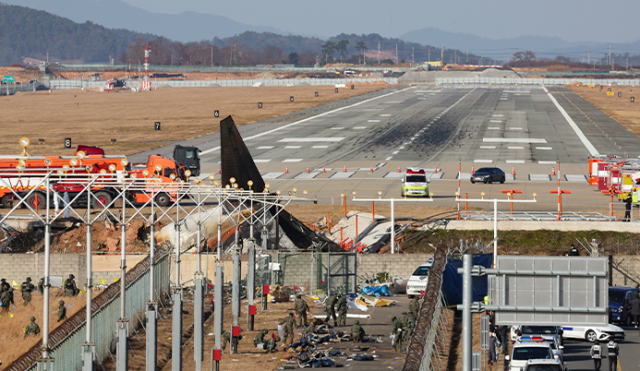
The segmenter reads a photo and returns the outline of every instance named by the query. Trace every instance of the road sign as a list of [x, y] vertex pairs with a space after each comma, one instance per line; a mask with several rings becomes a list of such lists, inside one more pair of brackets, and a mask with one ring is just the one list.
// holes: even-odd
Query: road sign
[[71, 138], [65, 138], [64, 141], [64, 148], [67, 148], [68, 149], [72, 147], [72, 142]]
[[634, 97], [630, 97], [630, 102], [633, 102], [631, 103], [635, 102], [635, 98]]
[[161, 122], [155, 122], [154, 125], [154, 129], [157, 130], [161, 130]]
[[262, 102], [258, 102], [258, 108], [261, 109], [263, 107]]
[[5, 75], [4, 77], [3, 75], [3, 82], [6, 83], [14, 83], [15, 81], [15, 80], [14, 76], [9, 75]]
[[294, 97], [292, 96], [290, 96], [290, 102], [294, 102]]
[[214, 117], [217, 117], [215, 118], [219, 117], [219, 110], [214, 110]]
[[[496, 324], [519, 325], [531, 325], [540, 324], [561, 326], [568, 325], [591, 324], [607, 325], [608, 321], [607, 309], [608, 305], [608, 258], [574, 257], [546, 257], [498, 256], [495, 278], [489, 277], [489, 284], [496, 287], [489, 289], [489, 307], [496, 307]], [[489, 271], [489, 275], [495, 274]]]
[[606, 95], [613, 96], [614, 94], [614, 93], [610, 91], [606, 93], [608, 94]]
[[621, 97], [622, 95], [622, 93], [620, 92], [618, 92], [618, 97]]

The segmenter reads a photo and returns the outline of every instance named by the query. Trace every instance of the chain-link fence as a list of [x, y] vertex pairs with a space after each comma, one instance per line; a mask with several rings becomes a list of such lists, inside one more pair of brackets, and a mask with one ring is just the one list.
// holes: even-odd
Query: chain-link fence
[[478, 77], [450, 77], [446, 78], [435, 78], [437, 84], [504, 84], [533, 85], [564, 85], [579, 82], [583, 84], [606, 85], [639, 86], [640, 84], [640, 79], [592, 79], [570, 78], [500, 78]]
[[[96, 357], [99, 364], [108, 357], [115, 358], [116, 322], [120, 316], [120, 282], [112, 284], [104, 291], [94, 298], [92, 323], [96, 348]], [[69, 371], [82, 370], [82, 346], [86, 341], [86, 311], [81, 310], [50, 334], [51, 357], [55, 359], [55, 371]], [[140, 315], [149, 299], [150, 269], [150, 259], [148, 257], [127, 273], [126, 277], [127, 283], [126, 294], [125, 317], [130, 323], [130, 331], [135, 331], [133, 326], [143, 321]], [[154, 281], [157, 300], [169, 290], [169, 251], [159, 251], [154, 270]], [[41, 355], [41, 345], [37, 344], [12, 364], [7, 370], [16, 371], [36, 370], [36, 361]]]
[[42, 82], [35, 81], [31, 81], [28, 83], [22, 83], [24, 84], [16, 83], [3, 83], [0, 87], [0, 96], [4, 95], [8, 96], [13, 95], [18, 92], [33, 92], [33, 91], [46, 89]]

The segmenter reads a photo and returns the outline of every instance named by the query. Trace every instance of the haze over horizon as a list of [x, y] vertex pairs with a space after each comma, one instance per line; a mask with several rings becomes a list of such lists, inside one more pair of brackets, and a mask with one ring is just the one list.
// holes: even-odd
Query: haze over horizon
[[253, 0], [246, 0], [242, 2], [212, 2], [208, 0], [184, 0], [177, 2], [170, 0], [122, 0], [128, 4], [156, 13], [178, 14], [187, 11], [225, 16], [241, 23], [273, 27], [296, 34], [326, 37], [341, 33], [376, 33], [389, 37], [397, 37], [410, 31], [431, 27], [451, 32], [466, 33], [488, 38], [499, 39], [523, 36], [545, 36], [558, 37], [570, 42], [585, 41], [620, 43], [637, 41], [640, 37], [634, 29], [636, 14], [640, 13], [640, 2], [632, 0], [618, 0], [613, 7], [596, 0], [539, 0], [526, 5], [521, 2], [502, 0], [486, 0], [481, 2], [470, 0], [457, 0], [446, 2], [428, 2], [417, 0], [403, 0], [390, 3], [379, 0], [360, 1], [326, 0], [320, 3], [296, 0], [280, 0], [275, 3]]

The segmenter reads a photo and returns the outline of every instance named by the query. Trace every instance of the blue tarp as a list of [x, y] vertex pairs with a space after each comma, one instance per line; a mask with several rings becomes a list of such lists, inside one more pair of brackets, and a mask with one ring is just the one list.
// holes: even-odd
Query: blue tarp
[[[455, 305], [462, 304], [462, 291], [463, 285], [462, 274], [457, 274], [457, 269], [462, 267], [463, 263], [462, 260], [449, 260], [446, 265], [443, 273], [442, 284], [442, 293], [448, 305]], [[488, 289], [487, 276], [482, 276], [478, 277], [472, 277], [473, 289], [473, 301], [483, 301]], [[490, 254], [473, 255], [473, 265], [478, 265], [487, 268], [492, 268], [493, 260], [493, 254], [489, 253]]]

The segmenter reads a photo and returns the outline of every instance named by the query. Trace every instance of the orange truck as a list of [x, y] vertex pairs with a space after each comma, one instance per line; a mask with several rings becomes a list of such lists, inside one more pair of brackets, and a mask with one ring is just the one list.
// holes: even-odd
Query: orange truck
[[[54, 191], [62, 197], [66, 193], [72, 201], [79, 193], [84, 191], [86, 185], [81, 181], [70, 182], [65, 179], [74, 175], [99, 174], [116, 174], [116, 179], [135, 178], [143, 178], [147, 177], [159, 179], [164, 183], [178, 182], [186, 179], [184, 172], [175, 161], [158, 155], [151, 155], [147, 163], [135, 164], [130, 164], [124, 155], [87, 154], [79, 150], [75, 156], [0, 156], [0, 170], [20, 170], [20, 173], [14, 172], [0, 176], [0, 205], [5, 208], [12, 207], [17, 193], [20, 197], [26, 197], [34, 188], [38, 188], [24, 200], [34, 209], [45, 205], [47, 195]], [[127, 194], [133, 202], [142, 203], [147, 202], [149, 197], [145, 191], [150, 193], [155, 190], [156, 202], [161, 206], [168, 206], [174, 198], [170, 188], [165, 186], [161, 191], [162, 186], [154, 182], [146, 181], [144, 192], [140, 189], [131, 191]], [[95, 197], [92, 203], [93, 208], [108, 205], [119, 192], [118, 187], [106, 187], [98, 182], [91, 190]], [[47, 169], [56, 169], [50, 178], [50, 189], [47, 193], [46, 185], [42, 181]], [[77, 201], [86, 203], [86, 197], [80, 196]], [[98, 151], [86, 151], [94, 153]]]

